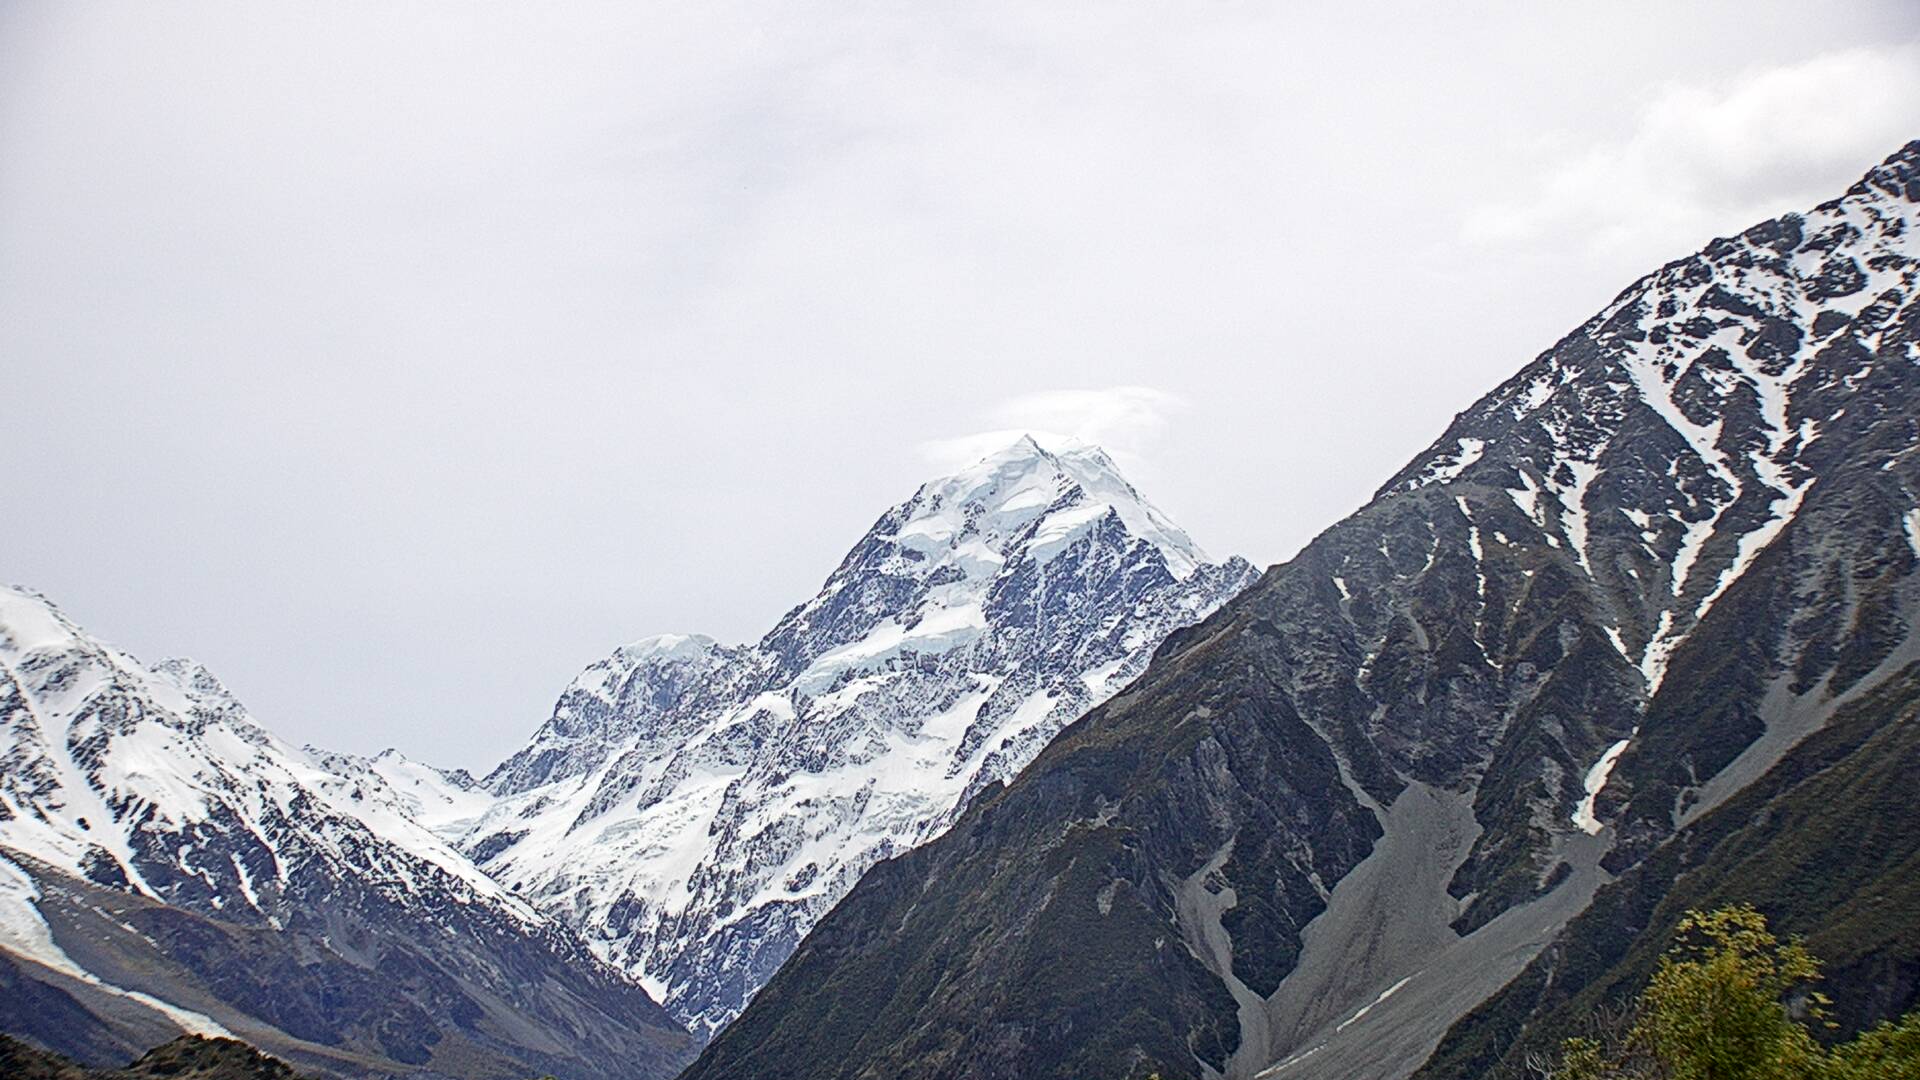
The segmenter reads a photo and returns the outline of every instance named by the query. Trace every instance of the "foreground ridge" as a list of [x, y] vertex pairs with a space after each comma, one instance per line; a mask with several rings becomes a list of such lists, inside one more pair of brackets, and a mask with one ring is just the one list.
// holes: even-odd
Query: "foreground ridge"
[[87, 1069], [65, 1056], [38, 1049], [6, 1035], [0, 1035], [0, 1073], [14, 1080], [158, 1080], [182, 1076], [188, 1080], [301, 1080], [298, 1074], [288, 1065], [236, 1040], [187, 1035], [150, 1050], [123, 1068]]

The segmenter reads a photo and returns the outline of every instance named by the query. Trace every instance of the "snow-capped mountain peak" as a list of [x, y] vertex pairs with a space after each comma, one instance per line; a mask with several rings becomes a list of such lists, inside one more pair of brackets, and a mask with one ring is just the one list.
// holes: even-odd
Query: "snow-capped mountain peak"
[[486, 785], [502, 798], [462, 846], [508, 886], [581, 929], [602, 955], [631, 971], [697, 1030], [712, 1031], [732, 1017], [867, 866], [937, 835], [981, 788], [1015, 773], [1068, 722], [1130, 681], [1165, 635], [1204, 616], [1255, 577], [1243, 559], [1217, 564], [1138, 493], [1099, 447], [1024, 436], [966, 468], [928, 482], [876, 522], [811, 599], [791, 610], [755, 645], [729, 648], [702, 638], [657, 638], [618, 650], [574, 679], [530, 745], [493, 772]]
[[909, 517], [891, 539], [924, 553], [942, 544], [955, 551], [974, 539], [993, 551], [1007, 545], [1023, 543], [1041, 560], [1062, 547], [1082, 529], [1112, 512], [1130, 533], [1159, 547], [1174, 577], [1181, 580], [1209, 559], [1196, 543], [1140, 495], [1101, 447], [1075, 440], [1052, 438], [1052, 450], [1028, 433], [1005, 448], [952, 475], [928, 482], [902, 509]]
[[683, 695], [744, 650], [722, 646], [707, 636], [672, 634], [645, 638], [617, 648], [612, 654], [588, 667], [564, 689], [550, 716], [526, 746], [494, 769], [481, 784], [496, 795], [513, 795], [561, 780], [582, 776], [602, 765], [618, 749], [629, 746], [646, 727], [676, 705]]
[[[210, 671], [190, 661], [171, 660], [149, 668], [129, 654], [90, 637], [43, 597], [22, 588], [0, 588], [0, 759], [0, 842], [73, 875], [168, 901], [273, 922], [290, 915], [287, 891], [299, 872], [373, 879], [400, 896], [433, 875], [439, 887], [532, 920], [533, 913], [423, 826], [389, 793], [373, 799], [354, 776], [337, 773], [265, 732]], [[223, 853], [209, 860], [201, 847], [216, 847]]]
[[669, 660], [682, 660], [703, 657], [718, 647], [718, 643], [712, 638], [699, 634], [660, 634], [642, 638], [622, 647], [620, 653], [634, 662]]

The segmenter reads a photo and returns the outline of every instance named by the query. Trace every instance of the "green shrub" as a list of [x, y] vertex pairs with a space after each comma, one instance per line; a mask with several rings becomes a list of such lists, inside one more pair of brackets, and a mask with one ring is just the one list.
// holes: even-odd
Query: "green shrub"
[[1595, 1037], [1568, 1039], [1557, 1063], [1541, 1070], [1555, 1080], [1920, 1080], [1920, 1011], [1895, 1024], [1886, 1023], [1832, 1049], [1822, 1048], [1808, 1025], [1825, 1025], [1827, 999], [1813, 988], [1821, 976], [1818, 962], [1799, 942], [1780, 943], [1768, 930], [1765, 918], [1750, 906], [1742, 905], [1706, 913], [1690, 912], [1678, 923], [1674, 942], [1634, 1005], [1617, 1016], [1601, 1018]]

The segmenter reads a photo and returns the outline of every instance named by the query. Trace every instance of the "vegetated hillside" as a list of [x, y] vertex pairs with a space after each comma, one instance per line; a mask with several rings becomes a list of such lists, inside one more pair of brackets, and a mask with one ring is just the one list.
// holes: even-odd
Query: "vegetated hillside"
[[979, 790], [1012, 775], [1070, 721], [1135, 677], [1166, 634], [1203, 618], [1254, 578], [1243, 559], [1214, 563], [1131, 486], [1101, 449], [1081, 444], [1046, 447], [1027, 436], [961, 472], [931, 481], [876, 522], [812, 599], [792, 610], [754, 646], [727, 647], [697, 636], [661, 636], [622, 649], [576, 678], [532, 741], [484, 781], [500, 798], [461, 843], [488, 872], [583, 933], [601, 954], [637, 975], [698, 1033], [713, 1032], [733, 1017], [867, 867], [941, 833]]
[[205, 669], [180, 660], [149, 667], [86, 634], [43, 598], [19, 589], [0, 589], [0, 987], [0, 1030], [23, 1034], [92, 1065], [107, 1064], [180, 1033], [236, 1034], [317, 1074], [349, 1076], [418, 1074], [506, 1080], [549, 1071], [580, 1077], [672, 1076], [691, 1054], [693, 1040], [633, 981], [600, 961], [569, 931], [509, 894], [409, 816], [415, 809], [372, 770], [341, 773], [272, 737]]
[[[1920, 143], [1913, 143], [1821, 208], [1764, 223], [1650, 274], [1472, 408], [1363, 507], [1199, 626], [1172, 635], [1138, 682], [1067, 729], [1010, 786], [985, 793], [943, 838], [871, 870], [686, 1075], [687, 1080], [967, 1077], [1408, 1076], [1456, 1023], [1525, 970], [1550, 987], [1559, 968], [1528, 967], [1550, 941], [1580, 964], [1591, 937], [1561, 932], [1619, 874], [1596, 913], [1641, 889], [1650, 910], [1678, 883], [1709, 894], [1771, 879], [1807, 911], [1829, 901], [1835, 978], [1862, 977], [1847, 1018], [1854, 1025], [1911, 1005], [1899, 843], [1842, 875], [1807, 855], [1780, 822], [1818, 812], [1822, 835], [1868, 837], [1907, 825], [1879, 798], [1908, 739], [1920, 562], [1920, 366], [1916, 366]], [[1478, 1029], [1477, 1062], [1500, 1056], [1531, 1005], [1522, 1000]]]

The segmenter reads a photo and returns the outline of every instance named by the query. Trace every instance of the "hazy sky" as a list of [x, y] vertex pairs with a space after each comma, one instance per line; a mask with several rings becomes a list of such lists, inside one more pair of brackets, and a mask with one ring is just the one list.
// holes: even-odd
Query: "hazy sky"
[[1769, 215], [1830, 198], [1920, 129], [1920, 3], [1334, 4], [290, 4], [0, 3], [0, 578], [40, 588], [85, 626], [147, 659], [191, 654], [224, 678], [263, 722], [289, 739], [486, 769], [533, 730], [571, 675], [624, 640], [670, 630], [750, 640], [811, 593], [876, 517], [989, 431], [1045, 427], [1108, 443], [1138, 486], [1213, 553], [1277, 561], [1352, 508], [1471, 402], [1654, 266]]

